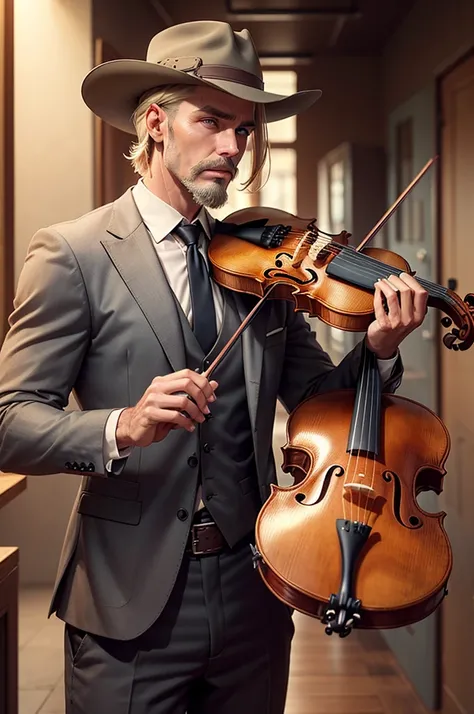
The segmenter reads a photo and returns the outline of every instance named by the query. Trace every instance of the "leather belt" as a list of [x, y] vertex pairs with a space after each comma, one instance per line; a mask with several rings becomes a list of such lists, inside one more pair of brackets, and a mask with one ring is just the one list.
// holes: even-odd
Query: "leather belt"
[[222, 552], [227, 546], [226, 542], [221, 532], [215, 522], [205, 522], [201, 523], [194, 523], [191, 528], [186, 549], [187, 552], [195, 556], [215, 554]]

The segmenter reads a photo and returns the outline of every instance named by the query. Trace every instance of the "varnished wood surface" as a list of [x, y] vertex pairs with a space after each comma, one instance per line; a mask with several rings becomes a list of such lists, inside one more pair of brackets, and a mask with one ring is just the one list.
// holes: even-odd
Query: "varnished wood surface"
[[26, 489], [26, 476], [2, 473], [0, 471], [0, 508], [3, 507]]
[[319, 620], [295, 613], [294, 618], [296, 630], [293, 642], [289, 689], [285, 714], [431, 714], [418, 699], [379, 632], [375, 631], [364, 631], [354, 632], [345, 639], [326, 635]]

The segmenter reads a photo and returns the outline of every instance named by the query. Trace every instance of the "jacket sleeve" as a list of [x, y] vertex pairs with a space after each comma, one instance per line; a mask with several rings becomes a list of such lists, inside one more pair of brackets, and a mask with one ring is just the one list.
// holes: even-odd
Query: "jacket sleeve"
[[[348, 388], [355, 388], [357, 381], [363, 342], [366, 336], [361, 336], [361, 340], [344, 358], [336, 367], [329, 356], [317, 341], [307, 322], [301, 314], [294, 311], [291, 306], [288, 310], [287, 327], [287, 336], [284, 363], [280, 384], [279, 397], [286, 409], [291, 411], [306, 398], [318, 393]], [[394, 392], [400, 384], [403, 372], [402, 360], [399, 356], [388, 379], [384, 383], [383, 392]]]
[[65, 411], [91, 337], [91, 318], [86, 287], [75, 256], [66, 240], [54, 229], [40, 230], [32, 240], [20, 278], [14, 303], [14, 309], [9, 321], [10, 328], [0, 353], [0, 470], [24, 474], [43, 474], [85, 471], [89, 474], [104, 474], [103, 443], [105, 424], [112, 409], [84, 411]]

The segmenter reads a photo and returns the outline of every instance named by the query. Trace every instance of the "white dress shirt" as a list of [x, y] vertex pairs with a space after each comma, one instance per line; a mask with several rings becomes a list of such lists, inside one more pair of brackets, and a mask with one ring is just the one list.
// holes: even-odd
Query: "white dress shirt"
[[[179, 237], [171, 233], [183, 219], [179, 212], [152, 193], [141, 179], [132, 189], [134, 200], [153, 241], [154, 246], [169, 284], [188, 319], [192, 325], [192, 310], [186, 259], [186, 247]], [[106, 424], [103, 449], [106, 470], [111, 471], [114, 460], [128, 456], [131, 452], [131, 448], [119, 451], [116, 442], [116, 428], [119, 416], [123, 409], [117, 409], [111, 413]], [[200, 221], [205, 235], [200, 240], [199, 249], [208, 264], [207, 242], [211, 237], [210, 217], [203, 207], [194, 222]], [[217, 329], [218, 333], [221, 327], [223, 312], [223, 299], [218, 285], [212, 280], [212, 287], [215, 306]], [[389, 377], [397, 357], [387, 360], [377, 360], [382, 383]]]

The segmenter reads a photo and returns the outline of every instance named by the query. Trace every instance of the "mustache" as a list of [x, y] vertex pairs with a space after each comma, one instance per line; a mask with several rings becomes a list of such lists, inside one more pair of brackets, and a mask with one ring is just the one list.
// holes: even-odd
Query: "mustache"
[[211, 161], [202, 161], [193, 167], [192, 172], [192, 178], [196, 178], [201, 172], [208, 170], [221, 170], [228, 171], [234, 179], [238, 173], [238, 169], [233, 163], [231, 159], [222, 158]]

